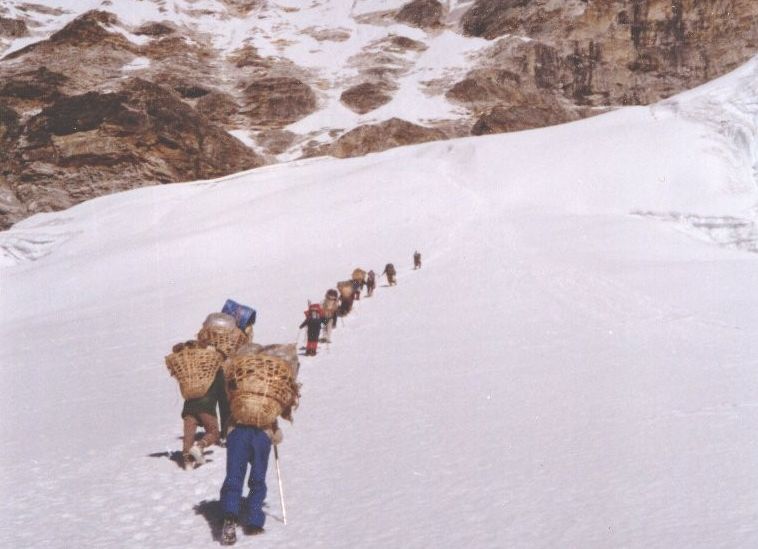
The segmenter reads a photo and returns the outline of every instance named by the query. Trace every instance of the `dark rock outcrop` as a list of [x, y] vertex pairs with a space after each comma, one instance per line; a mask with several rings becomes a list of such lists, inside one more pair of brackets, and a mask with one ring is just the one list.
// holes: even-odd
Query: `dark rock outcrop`
[[184, 82], [175, 85], [173, 88], [180, 96], [186, 99], [196, 99], [205, 96], [212, 91], [207, 88], [197, 84], [193, 84]]
[[292, 77], [266, 77], [254, 81], [245, 88], [244, 95], [247, 102], [246, 108], [242, 113], [247, 115], [254, 126], [261, 127], [280, 128], [296, 121], [315, 111], [317, 106], [316, 96], [310, 87], [299, 79]]
[[398, 12], [396, 16], [396, 20], [414, 26], [424, 28], [438, 26], [443, 15], [443, 5], [437, 0], [413, 0], [402, 7]]
[[[9, 107], [0, 103], [0, 143], [7, 143], [17, 137], [20, 126], [20, 117], [16, 111]], [[0, 156], [7, 152], [7, 148], [3, 146], [0, 150]]]
[[138, 48], [118, 32], [110, 32], [106, 27], [118, 24], [118, 18], [112, 13], [96, 10], [92, 10], [78, 17], [53, 34], [46, 40], [31, 44], [6, 56], [5, 59], [13, 59], [23, 56], [32, 52], [51, 53], [57, 48], [70, 47], [81, 50], [91, 46], [106, 46], [111, 49], [134, 53], [138, 53]]
[[0, 37], [16, 38], [23, 37], [28, 35], [28, 28], [26, 22], [20, 19], [15, 19], [3, 17], [0, 17]]
[[344, 91], [340, 96], [340, 100], [353, 111], [362, 114], [369, 112], [391, 101], [392, 99], [391, 91], [387, 85], [381, 83], [371, 82], [366, 82], [352, 87]]
[[160, 22], [151, 22], [141, 25], [135, 32], [135, 34], [140, 35], [156, 37], [169, 35], [174, 33], [175, 29], [168, 24]]
[[474, 5], [464, 15], [461, 21], [464, 34], [491, 39], [507, 34], [511, 34], [521, 30], [525, 16], [525, 8], [529, 5], [529, 0], [477, 0]]
[[496, 101], [506, 101], [510, 103], [520, 103], [525, 102], [526, 98], [521, 85], [521, 76], [511, 71], [499, 69], [481, 69], [470, 72], [464, 80], [458, 82], [446, 93], [446, 97], [451, 100], [466, 104], [472, 104]]
[[488, 113], [481, 116], [474, 125], [471, 131], [471, 135], [481, 135], [517, 131], [559, 124], [575, 120], [579, 117], [556, 104], [550, 105], [528, 105], [502, 106], [496, 106]]
[[373, 152], [377, 152], [400, 146], [446, 139], [446, 134], [442, 131], [417, 125], [398, 118], [394, 118], [378, 124], [360, 126], [342, 135], [329, 149], [329, 154], [341, 158], [360, 156]]
[[201, 97], [197, 102], [195, 107], [198, 112], [213, 122], [222, 125], [231, 124], [232, 119], [239, 111], [239, 106], [233, 97], [227, 93], [219, 92], [212, 92]]
[[35, 105], [48, 103], [57, 99], [62, 95], [60, 88], [69, 79], [61, 73], [51, 71], [43, 65], [35, 70], [25, 71], [10, 75], [0, 81], [0, 99], [10, 103], [31, 102]]
[[[6, 184], [27, 207], [22, 215], [64, 208], [91, 197], [158, 182], [175, 182], [216, 177], [262, 165], [264, 160], [239, 141], [198, 113], [170, 90], [140, 79], [131, 79], [118, 92], [106, 93], [94, 92], [58, 99], [18, 128], [12, 113], [3, 117], [3, 139], [9, 146], [12, 170], [5, 175]], [[0, 225], [8, 227], [20, 214], [0, 214]]]

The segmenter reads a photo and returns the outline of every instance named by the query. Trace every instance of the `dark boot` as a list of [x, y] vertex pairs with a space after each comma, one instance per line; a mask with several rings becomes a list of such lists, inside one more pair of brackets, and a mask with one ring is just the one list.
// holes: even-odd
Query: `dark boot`
[[246, 536], [250, 536], [262, 534], [265, 530], [261, 527], [257, 526], [244, 526], [243, 528], [243, 532]]

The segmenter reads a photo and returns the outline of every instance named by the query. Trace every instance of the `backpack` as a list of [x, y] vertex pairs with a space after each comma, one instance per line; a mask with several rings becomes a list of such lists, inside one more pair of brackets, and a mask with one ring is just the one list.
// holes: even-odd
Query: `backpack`
[[320, 318], [323, 318], [324, 314], [320, 303], [315, 303], [309, 305], [308, 309], [304, 312], [306, 317], [311, 318], [313, 312], [317, 313]]

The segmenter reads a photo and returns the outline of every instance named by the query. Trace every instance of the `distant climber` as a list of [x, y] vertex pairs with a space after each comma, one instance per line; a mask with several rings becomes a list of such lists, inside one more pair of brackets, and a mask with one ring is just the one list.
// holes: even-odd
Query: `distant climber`
[[415, 270], [420, 269], [421, 267], [421, 253], [416, 250], [413, 255], [414, 269]]
[[354, 296], [353, 283], [351, 279], [346, 281], [341, 281], [337, 283], [337, 288], [339, 291], [340, 299], [338, 311], [338, 315], [343, 317], [348, 315], [352, 308]]
[[388, 263], [385, 267], [383, 272], [381, 276], [386, 275], [389, 285], [392, 286], [396, 285], [396, 271], [394, 266], [392, 263]]
[[330, 343], [332, 330], [336, 327], [337, 315], [339, 304], [338, 300], [339, 294], [335, 289], [331, 289], [326, 292], [324, 301], [322, 303], [322, 307], [324, 318], [324, 322], [325, 336], [322, 338], [325, 343]]
[[307, 328], [307, 335], [306, 356], [315, 356], [316, 354], [321, 328], [324, 318], [323, 312], [320, 304], [311, 304], [305, 312], [306, 316], [305, 320], [300, 325], [300, 329]]
[[356, 267], [352, 273], [351, 278], [352, 282], [353, 296], [353, 300], [360, 300], [360, 294], [365, 284], [366, 276], [366, 271]]
[[367, 293], [367, 297], [372, 297], [376, 284], [375, 274], [373, 270], [370, 270], [367, 275], [366, 283]]

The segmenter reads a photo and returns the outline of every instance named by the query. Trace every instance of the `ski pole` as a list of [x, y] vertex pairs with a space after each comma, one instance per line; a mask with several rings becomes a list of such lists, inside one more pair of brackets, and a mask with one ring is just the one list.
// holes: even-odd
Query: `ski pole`
[[279, 458], [278, 451], [278, 445], [274, 445], [274, 451], [276, 467], [279, 490], [280, 500], [282, 510], [283, 522], [286, 526], [287, 523], [285, 503], [284, 500], [283, 487], [281, 475]]

